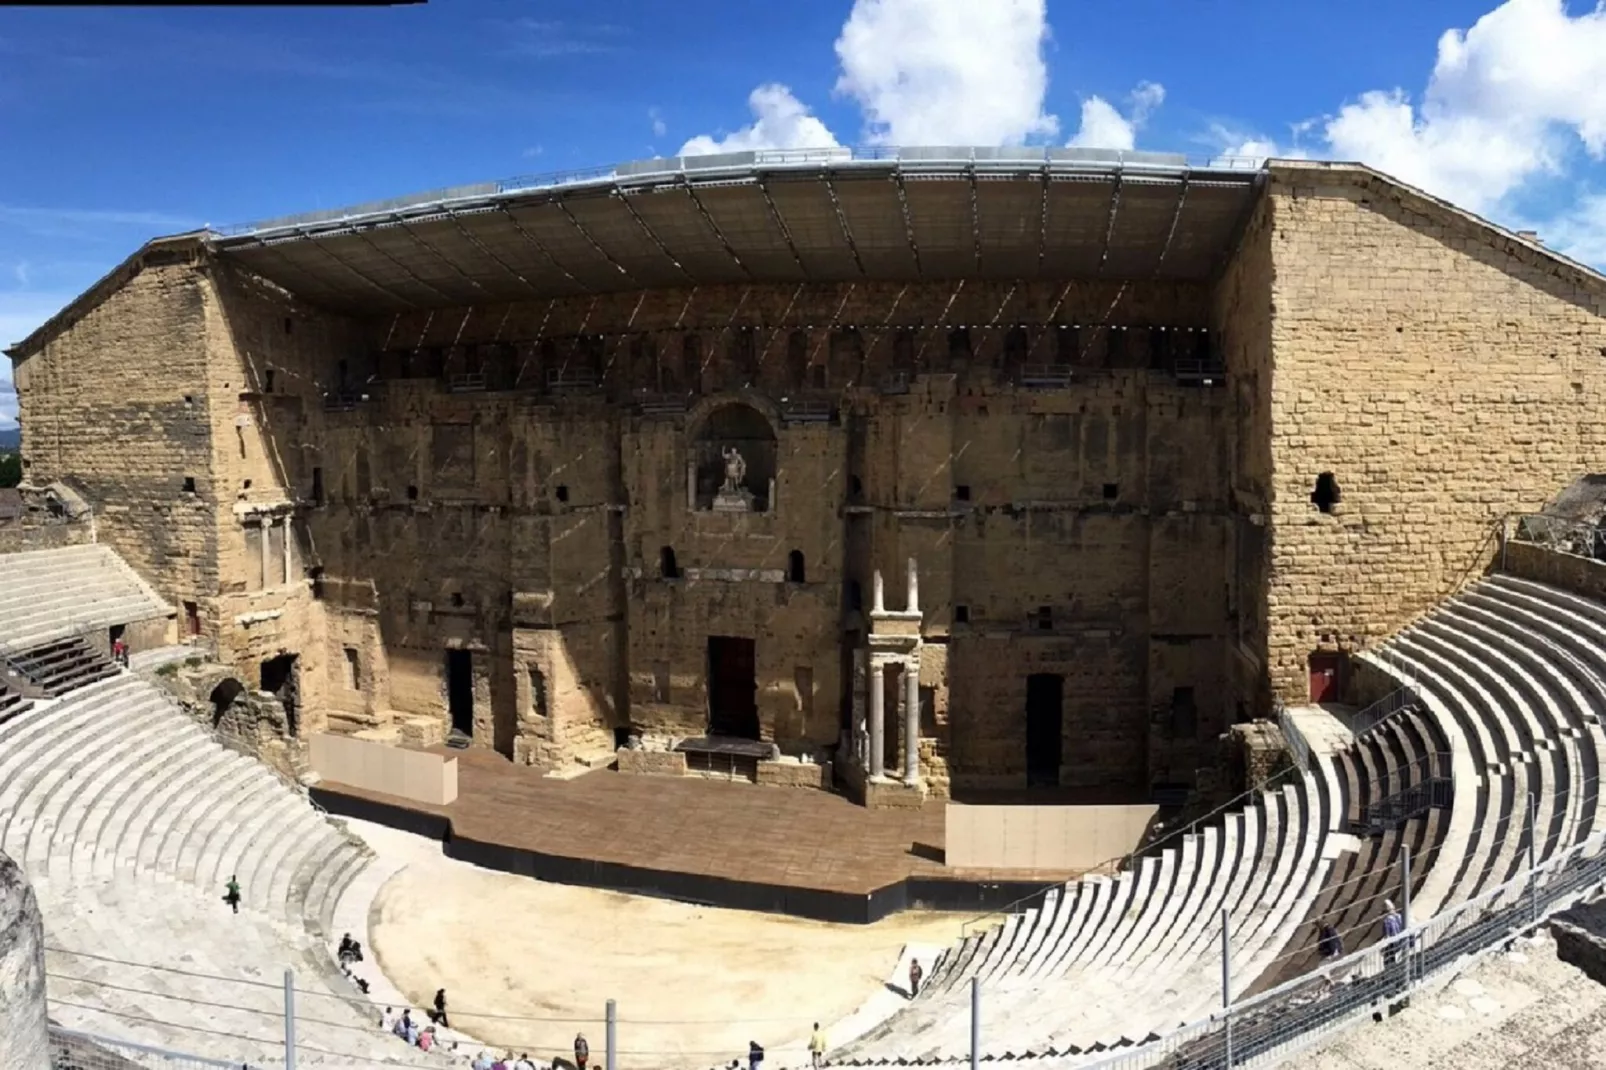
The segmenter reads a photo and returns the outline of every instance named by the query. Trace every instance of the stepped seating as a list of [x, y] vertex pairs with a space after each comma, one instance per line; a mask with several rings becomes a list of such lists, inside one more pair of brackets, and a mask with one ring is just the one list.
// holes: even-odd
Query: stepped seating
[[70, 636], [6, 656], [5, 662], [12, 671], [48, 697], [58, 697], [74, 688], [116, 675], [118, 668], [108, 657], [93, 649], [82, 636]]
[[24, 696], [20, 690], [10, 687], [4, 678], [0, 678], [0, 723], [25, 712], [32, 706], [32, 700]]
[[1206, 1012], [1219, 997], [1221, 913], [1227, 911], [1234, 946], [1233, 983], [1246, 985], [1271, 964], [1318, 893], [1329, 866], [1329, 830], [1337, 819], [1329, 775], [1296, 774], [1257, 797], [1251, 806], [1146, 857], [1113, 879], [1088, 878], [1051, 891], [1037, 907], [1009, 915], [1001, 924], [970, 935], [946, 951], [932, 967], [922, 993], [908, 1007], [831, 1055], [832, 1064], [873, 1065], [887, 1060], [957, 1058], [968, 1052], [968, 982], [975, 976], [985, 988], [992, 1040], [983, 1055], [1074, 1054], [1132, 1045]]
[[0, 574], [6, 581], [0, 588], [0, 655], [29, 649], [85, 631], [172, 615], [172, 610], [107, 546], [92, 544], [0, 556]]
[[[223, 747], [179, 709], [162, 690], [134, 674], [119, 674], [30, 707], [0, 724], [0, 848], [23, 866], [33, 884], [51, 894], [44, 916], [55, 947], [100, 955], [118, 945], [104, 926], [170, 931], [171, 955], [199, 956], [201, 946], [213, 946], [211, 920], [258, 934], [262, 960], [278, 963], [266, 978], [276, 984], [284, 965], [293, 965], [313, 983], [348, 990], [332, 959], [336, 906], [373, 856], [366, 846], [330, 821], [300, 792], [259, 762]], [[85, 1009], [81, 1018], [60, 1017], [68, 1025], [132, 1040], [137, 1034]], [[154, 963], [163, 941], [140, 934], [141, 944], [122, 956], [134, 962]], [[237, 917], [220, 901], [229, 876], [237, 875], [243, 896]], [[234, 936], [218, 934], [219, 967], [235, 962]], [[162, 905], [157, 921], [137, 921], [142, 903]], [[193, 1021], [203, 1021], [217, 1009], [195, 1007]], [[176, 1003], [163, 1013], [181, 1014]], [[53, 980], [51, 997], [62, 998]], [[198, 1050], [193, 1038], [184, 1050]]]

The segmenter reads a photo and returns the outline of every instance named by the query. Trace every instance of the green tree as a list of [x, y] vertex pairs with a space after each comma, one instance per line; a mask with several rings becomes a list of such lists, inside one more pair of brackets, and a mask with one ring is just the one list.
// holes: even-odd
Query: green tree
[[22, 476], [21, 457], [19, 453], [12, 452], [8, 453], [0, 453], [0, 489], [16, 487], [21, 481]]

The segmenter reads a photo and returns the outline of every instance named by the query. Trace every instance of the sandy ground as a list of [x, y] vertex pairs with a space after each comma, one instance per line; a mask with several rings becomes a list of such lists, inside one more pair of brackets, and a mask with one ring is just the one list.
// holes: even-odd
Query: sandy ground
[[619, 1064], [622, 1068], [728, 1066], [755, 1039], [768, 1050], [767, 1070], [795, 1064], [815, 1020], [828, 1026], [883, 989], [905, 945], [947, 946], [971, 915], [908, 912], [869, 926], [834, 925], [770, 915], [701, 907], [598, 890], [557, 885], [489, 871], [443, 857], [438, 843], [366, 823], [351, 823], [382, 855], [407, 858], [408, 864], [380, 890], [370, 917], [371, 945], [388, 977], [420, 1007], [429, 1006], [436, 988], [446, 988], [451, 1025], [492, 1045], [530, 1054], [537, 1065], [571, 1053], [576, 1032], [586, 1034], [596, 1067], [602, 1062], [606, 1000], [617, 1000]]
[[1322, 1051], [1297, 1058], [1290, 1064], [1311, 1070], [1441, 1070], [1593, 1070], [1606, 1067], [1606, 989], [1556, 957], [1554, 941], [1546, 934], [1536, 939], [1519, 941], [1512, 951], [1492, 955], [1436, 993], [1417, 997], [1409, 1008], [1380, 1024], [1362, 1023]]

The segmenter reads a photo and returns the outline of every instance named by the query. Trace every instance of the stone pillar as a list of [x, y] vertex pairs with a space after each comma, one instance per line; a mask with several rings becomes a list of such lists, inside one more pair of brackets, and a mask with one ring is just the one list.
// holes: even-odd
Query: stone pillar
[[283, 543], [284, 547], [283, 558], [284, 565], [282, 583], [288, 586], [291, 582], [293, 571], [293, 555], [295, 542], [293, 536], [291, 517], [287, 515], [282, 518], [281, 523], [283, 531]]
[[873, 593], [872, 612], [878, 614], [885, 612], [884, 599], [884, 580], [879, 570], [875, 570], [873, 574]]
[[[920, 729], [919, 668], [917, 651], [916, 657], [906, 664], [904, 670], [904, 781], [910, 785], [918, 783], [920, 770], [918, 745]], [[911, 566], [910, 576], [913, 583], [913, 570]]]
[[49, 1070], [51, 1063], [46, 1016], [43, 926], [35, 897], [20, 868], [7, 856], [0, 853], [0, 1070]]
[[884, 664], [879, 661], [872, 661], [869, 676], [869, 774], [873, 779], [884, 775], [884, 704]]
[[862, 648], [854, 649], [851, 712], [851, 728], [853, 740], [853, 756], [860, 770], [868, 769], [868, 730], [866, 709], [867, 673], [867, 652]]
[[261, 578], [261, 588], [265, 590], [278, 586], [277, 580], [271, 576], [270, 571], [273, 522], [270, 517], [264, 517], [258, 524], [260, 536], [259, 540], [260, 556], [259, 566]]
[[687, 511], [695, 511], [697, 507], [696, 498], [696, 466], [695, 461], [688, 461], [686, 475]]
[[918, 579], [916, 560], [912, 557], [907, 561], [907, 600], [906, 611], [911, 614], [920, 612], [919, 602]]

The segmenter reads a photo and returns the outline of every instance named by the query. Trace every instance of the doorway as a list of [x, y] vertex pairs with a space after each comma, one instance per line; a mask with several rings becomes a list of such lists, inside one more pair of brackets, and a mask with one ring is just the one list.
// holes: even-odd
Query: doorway
[[907, 724], [900, 705], [903, 694], [903, 665], [896, 663], [886, 663], [883, 670], [883, 764], [885, 769], [903, 771], [902, 738]]
[[708, 653], [709, 735], [758, 740], [761, 735], [756, 704], [756, 660], [754, 639], [741, 637], [709, 636]]
[[447, 694], [452, 732], [472, 739], [474, 727], [473, 651], [461, 649], [448, 649], [446, 655]]
[[1310, 703], [1338, 702], [1342, 689], [1343, 655], [1335, 652], [1324, 652], [1318, 651], [1311, 654], [1308, 658]]
[[284, 711], [289, 734], [293, 737], [298, 734], [298, 706], [299, 690], [298, 655], [287, 653], [262, 661], [260, 668], [260, 686], [262, 691], [270, 693], [278, 699]]
[[1063, 719], [1063, 678], [1060, 674], [1031, 674], [1027, 681], [1026, 714], [1026, 758], [1028, 787], [1058, 787], [1062, 760]]

